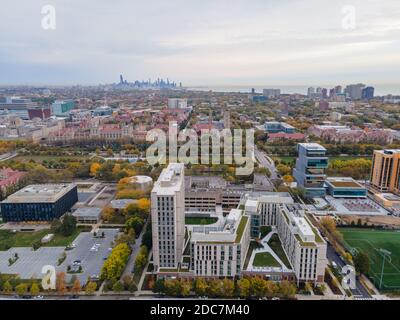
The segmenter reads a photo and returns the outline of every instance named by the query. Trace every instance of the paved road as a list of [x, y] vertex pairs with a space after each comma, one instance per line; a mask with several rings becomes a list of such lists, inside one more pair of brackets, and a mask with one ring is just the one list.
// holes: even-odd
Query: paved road
[[255, 157], [261, 166], [267, 168], [270, 172], [271, 174], [270, 179], [275, 180], [273, 179], [278, 179], [278, 173], [276, 169], [273, 161], [263, 152], [255, 148]]
[[[343, 268], [346, 264], [340, 257], [331, 244], [327, 243], [327, 257], [330, 261], [334, 261], [337, 265], [339, 268]], [[365, 288], [360, 282], [357, 278], [356, 285], [356, 289], [351, 290], [354, 297], [358, 298], [362, 297], [363, 298], [371, 298], [371, 296]]]
[[7, 153], [0, 156], [0, 161], [4, 161], [9, 160], [17, 156], [18, 155], [17, 152], [9, 152], [11, 153]]
[[142, 238], [147, 226], [147, 222], [148, 223], [147, 221], [142, 230], [142, 231], [139, 236], [136, 240], [134, 245], [132, 247], [131, 245], [132, 252], [130, 256], [125, 269], [121, 277], [121, 279], [126, 275], [130, 275], [133, 273], [135, 260], [139, 252], [141, 244], [142, 244]]

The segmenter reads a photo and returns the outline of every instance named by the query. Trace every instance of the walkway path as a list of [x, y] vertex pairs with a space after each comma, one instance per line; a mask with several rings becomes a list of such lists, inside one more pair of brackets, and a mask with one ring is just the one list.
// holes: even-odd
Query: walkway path
[[[268, 243], [273, 234], [274, 234], [278, 233], [274, 229], [264, 237], [261, 241], [263, 248], [253, 250], [247, 269], [249, 271], [258, 271], [285, 272], [292, 272], [292, 270], [286, 267], [286, 266], [275, 252], [269, 247]], [[268, 253], [266, 252], [270, 253], [281, 266], [282, 267], [254, 267], [253, 265], [254, 259], [256, 254], [261, 253]]]

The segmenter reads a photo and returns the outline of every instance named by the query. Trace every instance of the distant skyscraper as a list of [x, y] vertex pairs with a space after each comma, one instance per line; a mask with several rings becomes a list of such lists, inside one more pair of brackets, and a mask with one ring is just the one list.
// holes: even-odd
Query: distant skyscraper
[[364, 89], [365, 85], [360, 83], [358, 84], [353, 84], [346, 86], [345, 90], [345, 94], [350, 98], [354, 100], [358, 100], [362, 98], [362, 90]]
[[307, 95], [310, 99], [315, 93], [315, 91], [314, 87], [309, 87], [307, 91]]
[[374, 87], [369, 86], [369, 87], [364, 88], [362, 91], [362, 99], [364, 99], [369, 100], [374, 98]]
[[122, 74], [120, 76], [120, 84], [123, 84], [124, 82]]
[[281, 90], [279, 89], [263, 89], [263, 96], [267, 97], [268, 98], [272, 98], [279, 97], [281, 93]]
[[328, 92], [326, 88], [323, 88], [321, 92], [322, 92], [322, 98], [326, 99], [328, 96]]
[[184, 165], [179, 163], [170, 163], [167, 168], [163, 170], [151, 193], [151, 209], [152, 229], [153, 251], [153, 256], [155, 271], [160, 271], [160, 268], [176, 269], [181, 262], [184, 244], [185, 230], [185, 215], [184, 210], [185, 206], [184, 177]]

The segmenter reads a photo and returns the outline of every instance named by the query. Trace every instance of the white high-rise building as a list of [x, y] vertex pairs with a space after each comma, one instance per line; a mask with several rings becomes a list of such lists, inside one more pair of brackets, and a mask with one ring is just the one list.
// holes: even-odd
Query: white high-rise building
[[184, 210], [185, 206], [184, 191], [184, 164], [171, 163], [162, 172], [154, 186], [151, 195], [151, 205], [153, 252], [154, 267], [157, 272], [161, 269], [177, 269], [182, 259], [185, 231], [185, 215]]
[[187, 99], [175, 98], [169, 98], [168, 101], [168, 108], [171, 109], [180, 109], [187, 108]]
[[280, 96], [281, 92], [281, 90], [279, 89], [263, 89], [263, 95], [268, 98], [275, 98]]
[[245, 214], [250, 216], [251, 226], [251, 235], [257, 238], [262, 226], [274, 226], [282, 245], [284, 251], [298, 282], [305, 282], [322, 283], [324, 280], [324, 275], [327, 262], [327, 258], [326, 254], [327, 246], [317, 229], [308, 218], [303, 207], [299, 204], [294, 202], [289, 193], [267, 193], [263, 194], [248, 195], [245, 204]]

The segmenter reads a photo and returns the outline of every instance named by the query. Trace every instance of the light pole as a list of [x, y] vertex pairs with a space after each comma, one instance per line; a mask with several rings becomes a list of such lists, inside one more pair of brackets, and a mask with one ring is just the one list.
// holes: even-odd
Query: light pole
[[391, 252], [385, 249], [380, 248], [378, 251], [383, 255], [383, 259], [381, 273], [379, 288], [381, 289], [382, 288], [383, 276], [385, 262], [385, 258], [387, 257], [389, 262], [391, 262]]

